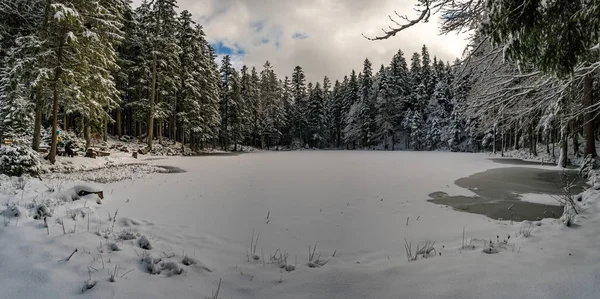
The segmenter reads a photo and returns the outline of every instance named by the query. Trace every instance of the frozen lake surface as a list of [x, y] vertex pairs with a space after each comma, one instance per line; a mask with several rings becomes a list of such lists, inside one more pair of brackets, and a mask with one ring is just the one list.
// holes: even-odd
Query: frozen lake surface
[[[451, 196], [475, 196], [473, 192], [454, 185], [455, 180], [494, 168], [507, 166], [490, 161], [485, 154], [413, 152], [304, 151], [146, 160], [151, 164], [180, 168], [186, 172], [149, 175], [143, 178], [101, 185], [105, 192], [103, 205], [92, 205], [91, 231], [110, 226], [109, 218], [118, 210], [117, 220], [108, 238], [87, 232], [63, 235], [60, 226], [51, 225], [49, 237], [34, 220], [19, 222], [19, 227], [4, 232], [9, 241], [0, 246], [0, 263], [8, 270], [0, 278], [10, 284], [7, 296], [66, 298], [79, 296], [84, 278], [88, 278], [88, 267], [103, 268], [100, 257], [123, 272], [133, 269], [126, 277], [115, 283], [107, 282], [106, 269], [91, 274], [100, 283], [84, 295], [93, 298], [162, 298], [167, 294], [174, 298], [209, 298], [222, 278], [220, 298], [591, 298], [599, 291], [593, 279], [600, 275], [599, 254], [585, 248], [595, 248], [596, 242], [587, 236], [596, 230], [565, 235], [565, 228], [555, 220], [546, 219], [537, 224], [494, 220], [485, 216], [456, 211], [449, 207], [428, 202], [431, 192], [441, 191]], [[196, 266], [181, 266], [185, 271], [179, 276], [149, 275], [140, 261], [145, 254], [178, 263], [186, 256], [198, 261]], [[413, 250], [427, 241], [435, 241], [434, 249], [428, 257], [408, 262], [405, 246], [409, 242]], [[144, 254], [138, 242], [115, 239], [123, 230], [148, 237], [153, 247]], [[281, 269], [268, 258], [277, 252], [288, 253], [287, 264], [296, 266], [290, 273]], [[82, 200], [56, 208], [55, 215], [63, 215], [85, 207]], [[309, 268], [309, 248], [316, 244], [315, 258], [329, 261], [321, 268]], [[489, 241], [506, 241], [497, 254], [486, 254], [481, 251]], [[84, 252], [68, 263], [57, 265], [74, 247]], [[247, 258], [253, 232], [258, 239], [256, 250], [257, 260]], [[31, 267], [40, 275], [38, 287], [31, 289], [28, 279]], [[66, 227], [86, 227], [85, 220], [72, 221], [66, 217]], [[115, 240], [121, 251], [100, 251]], [[15, 252], [29, 252], [26, 259], [7, 259]], [[529, 238], [520, 235], [521, 228], [535, 226]], [[65, 182], [65, 189], [77, 182]], [[547, 170], [553, 167], [532, 166]]]

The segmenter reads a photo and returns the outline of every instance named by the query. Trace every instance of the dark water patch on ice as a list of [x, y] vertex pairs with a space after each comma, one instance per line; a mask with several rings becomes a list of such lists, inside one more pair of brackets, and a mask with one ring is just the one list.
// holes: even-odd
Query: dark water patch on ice
[[563, 207], [522, 201], [520, 199], [522, 194], [547, 194], [549, 198], [553, 196], [558, 196], [562, 194], [563, 181], [574, 181], [575, 187], [570, 191], [574, 195], [581, 192], [587, 187], [585, 180], [577, 175], [576, 171], [568, 170], [564, 171], [517, 167], [492, 169], [457, 180], [455, 184], [463, 188], [467, 188], [477, 195], [473, 197], [463, 196], [450, 196], [443, 192], [433, 192], [429, 201], [438, 204], [450, 206], [457, 210], [484, 215], [494, 219], [513, 220], [517, 221], [528, 220], [536, 220], [540, 218], [557, 218], [561, 216], [563, 211]]
[[545, 162], [537, 161], [531, 161], [515, 158], [490, 158], [490, 160], [496, 163], [514, 165], [527, 166], [531, 165], [542, 166], [556, 166], [557, 164], [550, 161], [543, 161]]
[[547, 205], [527, 202], [519, 200], [491, 200], [486, 198], [462, 196], [450, 196], [442, 191], [430, 194], [431, 199], [429, 201], [437, 204], [449, 206], [459, 211], [484, 215], [493, 219], [500, 220], [510, 220], [519, 221], [528, 220], [532, 221], [545, 218], [559, 218], [563, 212], [563, 207], [559, 206]]

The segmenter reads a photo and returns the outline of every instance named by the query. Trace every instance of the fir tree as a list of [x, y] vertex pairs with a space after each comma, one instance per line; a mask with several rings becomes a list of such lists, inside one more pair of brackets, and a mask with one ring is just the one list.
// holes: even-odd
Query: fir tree
[[305, 75], [303, 70], [300, 66], [296, 66], [293, 72], [292, 77], [292, 84], [294, 95], [293, 95], [295, 107], [294, 115], [293, 119], [289, 119], [294, 123], [296, 133], [296, 137], [304, 144], [308, 141], [307, 130], [306, 118], [308, 107], [308, 103], [306, 87], [306, 80]]

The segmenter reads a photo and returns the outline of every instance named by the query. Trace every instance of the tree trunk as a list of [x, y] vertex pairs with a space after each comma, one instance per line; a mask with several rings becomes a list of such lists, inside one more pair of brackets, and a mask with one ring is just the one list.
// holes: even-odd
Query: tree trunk
[[505, 147], [505, 136], [504, 127], [503, 125], [501, 132], [501, 157], [504, 157]]
[[103, 126], [103, 141], [106, 142], [107, 142], [108, 128], [108, 115], [104, 115]]
[[78, 134], [79, 136], [79, 137], [83, 139], [85, 136], [85, 123], [84, 118], [85, 117], [81, 116], [80, 126], [80, 130]]
[[564, 126], [561, 126], [561, 139], [560, 144], [561, 150], [558, 165], [563, 168], [567, 168], [568, 152], [568, 136], [567, 129], [566, 125], [562, 125]]
[[51, 143], [51, 147], [49, 156], [49, 160], [52, 165], [56, 162], [57, 146], [58, 141], [57, 138], [58, 122], [59, 100], [59, 81], [62, 74], [63, 70], [61, 66], [62, 62], [63, 51], [64, 45], [66, 38], [66, 32], [61, 37], [57, 54], [57, 62], [58, 66], [56, 67], [55, 72], [53, 88], [53, 107], [52, 122]]
[[[181, 140], [182, 155], [186, 154], [185, 153], [185, 134], [181, 134], [181, 137], [180, 142]], [[182, 127], [182, 132], [184, 131]], [[190, 145], [191, 147], [191, 144]]]
[[58, 117], [59, 99], [58, 86], [58, 81], [61, 72], [59, 67], [57, 72], [56, 72], [54, 80], [55, 80], [54, 88], [53, 93], [53, 110], [52, 125], [51, 142], [51, 146], [49, 158], [50, 163], [54, 164], [56, 161], [57, 147], [57, 143]]
[[496, 141], [497, 143], [496, 136], [496, 130], [495, 125], [492, 131], [493, 137], [493, 154], [496, 154], [497, 150], [496, 149]]
[[555, 153], [555, 132], [552, 132], [552, 156], [554, 160], [556, 158]]
[[531, 124], [529, 125], [528, 126], [529, 144], [530, 155], [531, 154], [533, 154], [534, 148], [534, 142], [533, 129], [533, 125]]
[[155, 102], [156, 90], [156, 68], [157, 60], [156, 53], [153, 53], [152, 72], [152, 81], [150, 101], [150, 109], [148, 117], [147, 130], [148, 130], [147, 139], [148, 150], [152, 150], [153, 133], [154, 119]]
[[175, 108], [174, 113], [172, 117], [172, 121], [171, 125], [172, 127], [170, 131], [170, 136], [174, 143], [178, 141], [177, 130], [177, 120], [176, 116], [177, 110], [177, 100], [174, 105], [175, 105]]
[[86, 150], [91, 147], [91, 124], [89, 120], [88, 120], [87, 124], [86, 122], [85, 131], [86, 149]]
[[[35, 151], [39, 151], [39, 147], [41, 140], [41, 128], [42, 116], [43, 94], [42, 87], [39, 85], [35, 87], [36, 98], [35, 103], [35, 114], [34, 127], [33, 142], [32, 147]], [[47, 0], [46, 5], [44, 11], [44, 20], [40, 32], [41, 40], [45, 40], [47, 35], [47, 30], [48, 22], [50, 17], [52, 0]]]
[[142, 141], [143, 133], [142, 125], [141, 122], [138, 121], [137, 124], [137, 132], [138, 138], [141, 142]]
[[597, 158], [597, 154], [595, 146], [594, 121], [593, 111], [590, 110], [594, 103], [593, 98], [593, 78], [591, 74], [586, 74], [583, 80], [583, 91], [584, 95], [583, 100], [583, 107], [586, 111], [584, 115], [584, 119], [585, 147], [585, 156], [591, 155], [593, 158]]
[[39, 152], [39, 147], [41, 140], [41, 133], [42, 111], [42, 87], [36, 87], [35, 113], [33, 140], [32, 149]]
[[122, 123], [122, 113], [121, 109], [118, 108], [116, 111], [116, 132], [118, 137], [120, 138], [123, 136]]
[[537, 137], [538, 135], [533, 124], [531, 124], [531, 134], [532, 154], [533, 156], [537, 156], [538, 155], [537, 150]]
[[163, 145], [163, 136], [164, 124], [161, 122], [159, 122], [158, 125], [158, 134], [159, 144], [162, 145]]
[[579, 140], [579, 130], [576, 129], [576, 125], [572, 123], [571, 130], [574, 153], [575, 156], [577, 157], [581, 156], [579, 154], [579, 149], [580, 145]]

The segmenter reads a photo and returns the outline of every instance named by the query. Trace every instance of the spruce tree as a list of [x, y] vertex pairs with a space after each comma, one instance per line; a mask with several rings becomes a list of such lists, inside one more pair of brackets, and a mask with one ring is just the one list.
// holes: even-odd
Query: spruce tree
[[363, 147], [369, 146], [370, 144], [374, 129], [375, 119], [375, 103], [373, 93], [373, 83], [372, 64], [368, 59], [364, 59], [362, 77], [360, 83], [360, 97], [359, 116], [360, 120], [359, 122], [362, 133], [362, 138], [361, 142]]
[[296, 139], [297, 137], [301, 143], [302, 141], [302, 147], [308, 141], [306, 117], [308, 108], [308, 103], [306, 87], [306, 78], [303, 70], [300, 66], [296, 66], [293, 72], [292, 77], [292, 84], [294, 95], [293, 94], [294, 102], [294, 118], [289, 120], [294, 123], [296, 134]]
[[309, 131], [311, 135], [311, 146], [319, 148], [323, 146], [323, 144], [326, 140], [325, 137], [325, 110], [324, 93], [320, 83], [318, 81], [314, 87], [315, 88], [310, 90], [309, 104], [308, 119], [308, 125]]
[[[332, 142], [338, 149], [341, 145], [343, 123], [342, 111], [344, 98], [344, 93], [343, 84], [336, 80], [334, 84], [333, 90], [331, 95], [330, 108], [330, 113], [332, 132]], [[347, 81], [347, 77], [345, 77], [345, 81]]]
[[222, 60], [220, 69], [221, 83], [220, 88], [221, 92], [220, 107], [221, 119], [220, 138], [223, 149], [228, 150], [229, 148], [234, 122], [231, 117], [235, 115], [232, 111], [235, 105], [235, 91], [233, 90], [234, 80], [234, 70], [231, 63], [231, 59], [229, 55], [225, 55]]

